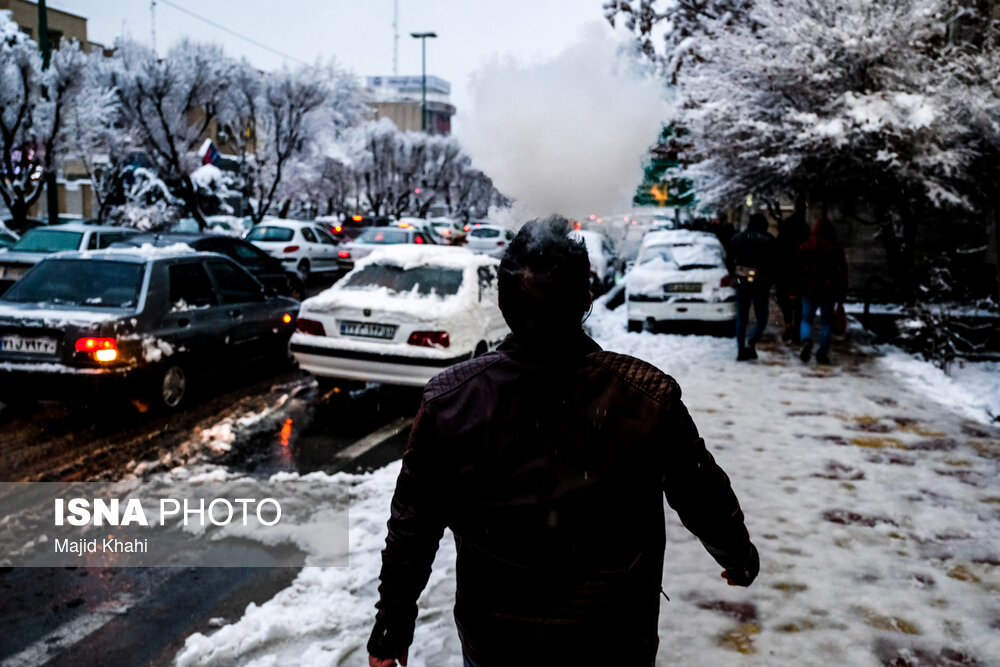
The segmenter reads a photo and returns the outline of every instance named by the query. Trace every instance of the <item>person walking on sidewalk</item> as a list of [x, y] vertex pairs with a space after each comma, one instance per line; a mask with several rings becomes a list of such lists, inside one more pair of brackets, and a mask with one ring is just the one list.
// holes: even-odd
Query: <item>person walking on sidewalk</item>
[[801, 271], [798, 265], [798, 249], [809, 238], [810, 230], [806, 222], [804, 212], [797, 211], [780, 222], [776, 242], [776, 269], [775, 284], [777, 301], [782, 314], [784, 328], [781, 336], [782, 340], [796, 345], [800, 344], [801, 314], [801, 291], [800, 287]]
[[848, 283], [846, 258], [843, 248], [837, 239], [835, 227], [826, 217], [817, 220], [812, 229], [809, 239], [799, 247], [798, 261], [801, 268], [802, 316], [800, 335], [802, 345], [800, 356], [803, 362], [809, 362], [813, 347], [812, 334], [814, 318], [818, 309], [820, 315], [820, 328], [819, 345], [816, 355], [817, 363], [829, 364], [829, 351], [832, 333], [835, 305], [843, 302], [846, 297]]
[[413, 426], [393, 496], [380, 577], [378, 611], [367, 647], [371, 667], [405, 664], [418, 612], [417, 600], [427, 583], [443, 529], [451, 528], [457, 550], [455, 619], [467, 667], [578, 665], [652, 666], [655, 660], [665, 541], [663, 496], [720, 565], [729, 585], [749, 586], [759, 571], [759, 557], [745, 526], [743, 513], [726, 473], [715, 463], [681, 398], [677, 382], [653, 366], [633, 357], [604, 351], [582, 331], [581, 322], [590, 307], [589, 262], [585, 247], [569, 238], [565, 218], [527, 222], [508, 247], [499, 269], [499, 305], [512, 333], [497, 350], [451, 367], [428, 382]]
[[[762, 213], [754, 213], [750, 217], [747, 229], [735, 235], [731, 242], [730, 262], [735, 276], [737, 303], [736, 336], [738, 348], [737, 361], [757, 359], [756, 346], [764, 333], [768, 321], [770, 292], [775, 270], [775, 240], [768, 232], [768, 222]], [[751, 306], [752, 304], [755, 317], [755, 325], [747, 341], [746, 337]]]

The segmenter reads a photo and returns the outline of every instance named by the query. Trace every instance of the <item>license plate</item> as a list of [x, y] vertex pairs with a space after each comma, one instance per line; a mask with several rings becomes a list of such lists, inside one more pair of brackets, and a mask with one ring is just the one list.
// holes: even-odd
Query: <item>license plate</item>
[[52, 338], [42, 338], [38, 337], [26, 338], [18, 336], [9, 335], [0, 337], [0, 351], [8, 353], [54, 355], [57, 353], [57, 340]]
[[397, 325], [392, 325], [347, 321], [340, 323], [340, 331], [341, 335], [373, 338], [382, 339], [392, 339], [395, 335], [397, 329]]
[[664, 286], [664, 287], [667, 292], [680, 292], [689, 293], [702, 291], [702, 283], [671, 283]]

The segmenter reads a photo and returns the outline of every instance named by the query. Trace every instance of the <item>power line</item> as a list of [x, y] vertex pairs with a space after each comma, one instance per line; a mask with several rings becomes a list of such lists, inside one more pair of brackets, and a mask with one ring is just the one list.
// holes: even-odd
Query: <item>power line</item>
[[310, 65], [306, 62], [277, 50], [252, 38], [246, 36], [207, 18], [193, 12], [169, 0], [156, 0], [159, 2], [167, 5], [177, 10], [220, 30], [274, 54], [308, 67]]

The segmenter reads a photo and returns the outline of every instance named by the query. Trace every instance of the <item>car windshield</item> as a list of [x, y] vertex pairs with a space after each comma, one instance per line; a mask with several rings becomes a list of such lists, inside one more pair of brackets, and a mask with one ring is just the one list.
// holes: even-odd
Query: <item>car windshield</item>
[[27, 232], [10, 250], [16, 251], [48, 253], [70, 250], [76, 250], [80, 248], [83, 233], [63, 230], [41, 229], [34, 229]]
[[109, 308], [128, 308], [137, 305], [144, 272], [144, 264], [106, 260], [75, 259], [71, 260], [49, 259], [38, 264], [8, 290], [0, 299], [4, 301], [61, 304]]
[[407, 243], [409, 238], [408, 234], [405, 230], [377, 229], [368, 229], [360, 235], [356, 240], [357, 243], [374, 244], [394, 244]]
[[252, 230], [247, 236], [247, 240], [253, 241], [274, 242], [286, 242], [292, 240], [294, 233], [292, 229], [282, 227], [270, 226], [259, 226]]
[[405, 269], [399, 266], [384, 264], [370, 264], [352, 273], [340, 286], [345, 289], [358, 289], [387, 288], [390, 292], [401, 293], [415, 293], [421, 296], [448, 296], [456, 294], [461, 286], [463, 273], [461, 269], [425, 265]]

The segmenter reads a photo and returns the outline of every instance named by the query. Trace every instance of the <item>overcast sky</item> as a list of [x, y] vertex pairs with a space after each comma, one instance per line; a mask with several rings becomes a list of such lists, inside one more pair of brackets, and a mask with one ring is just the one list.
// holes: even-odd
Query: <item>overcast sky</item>
[[[273, 69], [291, 61], [187, 15], [171, 5], [177, 5], [298, 60], [309, 62], [334, 56], [340, 64], [360, 76], [392, 73], [393, 33], [393, 0], [168, 0], [156, 2], [156, 47], [161, 54], [181, 37], [220, 42], [230, 54], [245, 56], [262, 69]], [[511, 55], [525, 62], [550, 58], [578, 39], [585, 23], [603, 21], [602, 0], [399, 0], [399, 74], [420, 74], [420, 42], [410, 37], [410, 32], [435, 31], [439, 38], [427, 41], [428, 72], [452, 82], [452, 102], [459, 108], [454, 125], [461, 134], [462, 111], [467, 109], [470, 101], [467, 84], [469, 74], [490, 55]], [[49, 0], [49, 7], [70, 11], [88, 18], [88, 38], [109, 45], [122, 34], [147, 43], [151, 41], [151, 17], [149, 0]]]

